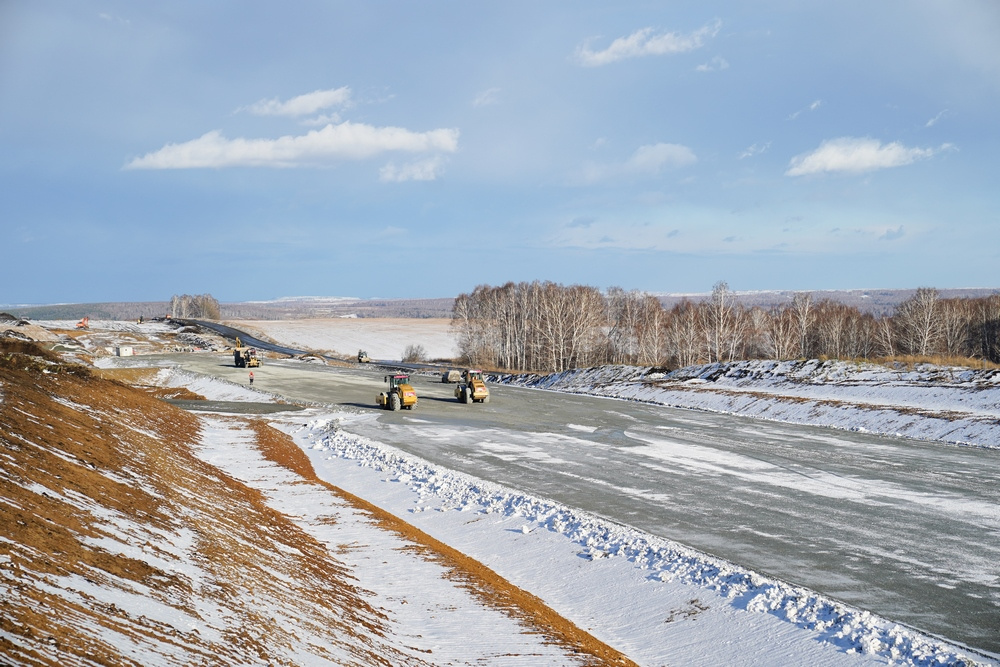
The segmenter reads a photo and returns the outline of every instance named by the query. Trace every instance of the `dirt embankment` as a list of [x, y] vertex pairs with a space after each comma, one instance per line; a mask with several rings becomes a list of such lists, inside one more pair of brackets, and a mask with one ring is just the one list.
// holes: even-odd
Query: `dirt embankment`
[[[383, 616], [365, 600], [350, 577], [325, 548], [265, 504], [259, 494], [192, 456], [190, 449], [200, 435], [198, 418], [123, 384], [99, 378], [82, 366], [67, 365], [28, 342], [0, 344], [0, 455], [4, 456], [0, 502], [0, 599], [0, 653], [13, 663], [30, 665], [183, 663], [238, 664], [273, 660], [294, 631], [272, 622], [273, 607], [280, 607], [306, 625], [323, 626], [327, 647], [317, 647], [318, 657], [334, 648], [357, 664], [393, 664], [393, 649], [378, 644]], [[121, 607], [135, 596], [141, 596], [150, 616], [127, 615]], [[227, 621], [224, 628], [207, 629], [206, 608]]]
[[[0, 341], [0, 628], [0, 655], [17, 665], [206, 664], [289, 663], [287, 647], [307, 643], [312, 660], [361, 665], [425, 664], [393, 647], [384, 613], [329, 549], [266, 504], [261, 495], [193, 455], [200, 438], [200, 418], [160, 401], [157, 396], [59, 359], [31, 342]], [[590, 664], [632, 665], [625, 657], [569, 623], [528, 593], [521, 591], [479, 564], [365, 502], [326, 485], [371, 516], [376, 524], [411, 541], [426, 557], [445, 564], [453, 576], [488, 605], [498, 607]], [[258, 448], [270, 458], [312, 483], [318, 483], [305, 455], [285, 436], [261, 422], [251, 422]], [[120, 379], [141, 384], [143, 377], [125, 374]]]

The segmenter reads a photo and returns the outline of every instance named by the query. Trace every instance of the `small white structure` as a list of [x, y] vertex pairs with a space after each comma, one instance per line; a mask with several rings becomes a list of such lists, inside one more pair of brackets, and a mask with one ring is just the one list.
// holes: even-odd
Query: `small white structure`
[[130, 346], [115, 346], [114, 351], [115, 356], [133, 356], [135, 353], [134, 348]]

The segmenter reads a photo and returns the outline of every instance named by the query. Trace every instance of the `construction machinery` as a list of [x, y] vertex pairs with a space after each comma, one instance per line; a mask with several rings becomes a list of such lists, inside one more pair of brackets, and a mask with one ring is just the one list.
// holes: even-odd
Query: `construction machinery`
[[462, 373], [458, 370], [453, 369], [449, 370], [446, 370], [441, 373], [441, 383], [456, 383], [461, 382], [462, 378]]
[[455, 387], [455, 396], [460, 402], [468, 404], [475, 402], [488, 403], [490, 399], [490, 392], [483, 379], [483, 372], [480, 370], [474, 370], [470, 369], [462, 373], [462, 381]]
[[252, 368], [261, 366], [261, 361], [255, 348], [243, 346], [241, 339], [236, 336], [236, 345], [233, 350], [234, 356], [234, 363], [236, 367], [241, 368], [248, 367]]
[[89, 316], [84, 316], [75, 326], [76, 329], [85, 330], [89, 330]]
[[388, 410], [397, 411], [401, 408], [412, 410], [417, 405], [417, 394], [409, 382], [409, 375], [403, 374], [385, 375], [384, 380], [389, 386], [387, 390], [378, 394], [376, 398], [376, 404]]
[[370, 363], [371, 359], [366, 351], [359, 350], [357, 359], [359, 363]]

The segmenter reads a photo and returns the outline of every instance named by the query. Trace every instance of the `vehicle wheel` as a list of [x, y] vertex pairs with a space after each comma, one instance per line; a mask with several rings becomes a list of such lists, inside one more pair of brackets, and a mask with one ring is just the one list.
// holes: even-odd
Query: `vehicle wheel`
[[389, 398], [389, 402], [390, 410], [394, 411], [398, 411], [400, 408], [400, 396], [396, 393], [392, 393]]
[[489, 403], [490, 401], [490, 396], [488, 395], [483, 399], [483, 403]]
[[464, 403], [469, 404], [473, 403], [473, 396], [471, 391], [467, 387], [463, 392], [463, 399]]

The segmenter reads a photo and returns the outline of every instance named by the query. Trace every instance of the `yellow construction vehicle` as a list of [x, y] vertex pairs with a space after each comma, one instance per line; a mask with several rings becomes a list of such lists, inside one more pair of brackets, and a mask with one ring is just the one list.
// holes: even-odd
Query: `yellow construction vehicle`
[[412, 410], [417, 405], [417, 394], [409, 382], [409, 376], [405, 374], [386, 375], [383, 380], [389, 384], [388, 390], [378, 394], [376, 398], [376, 404], [388, 410], [397, 411], [401, 408]]
[[359, 363], [370, 363], [371, 359], [366, 351], [359, 350], [357, 359]]
[[244, 347], [239, 337], [236, 337], [236, 345], [233, 351], [234, 355], [234, 362], [235, 366], [240, 368], [247, 367], [255, 368], [262, 364], [255, 348], [249, 347]]
[[477, 402], [488, 403], [490, 399], [490, 392], [483, 379], [483, 372], [480, 370], [471, 370], [463, 371], [462, 380], [455, 388], [455, 397], [460, 401], [467, 404]]

